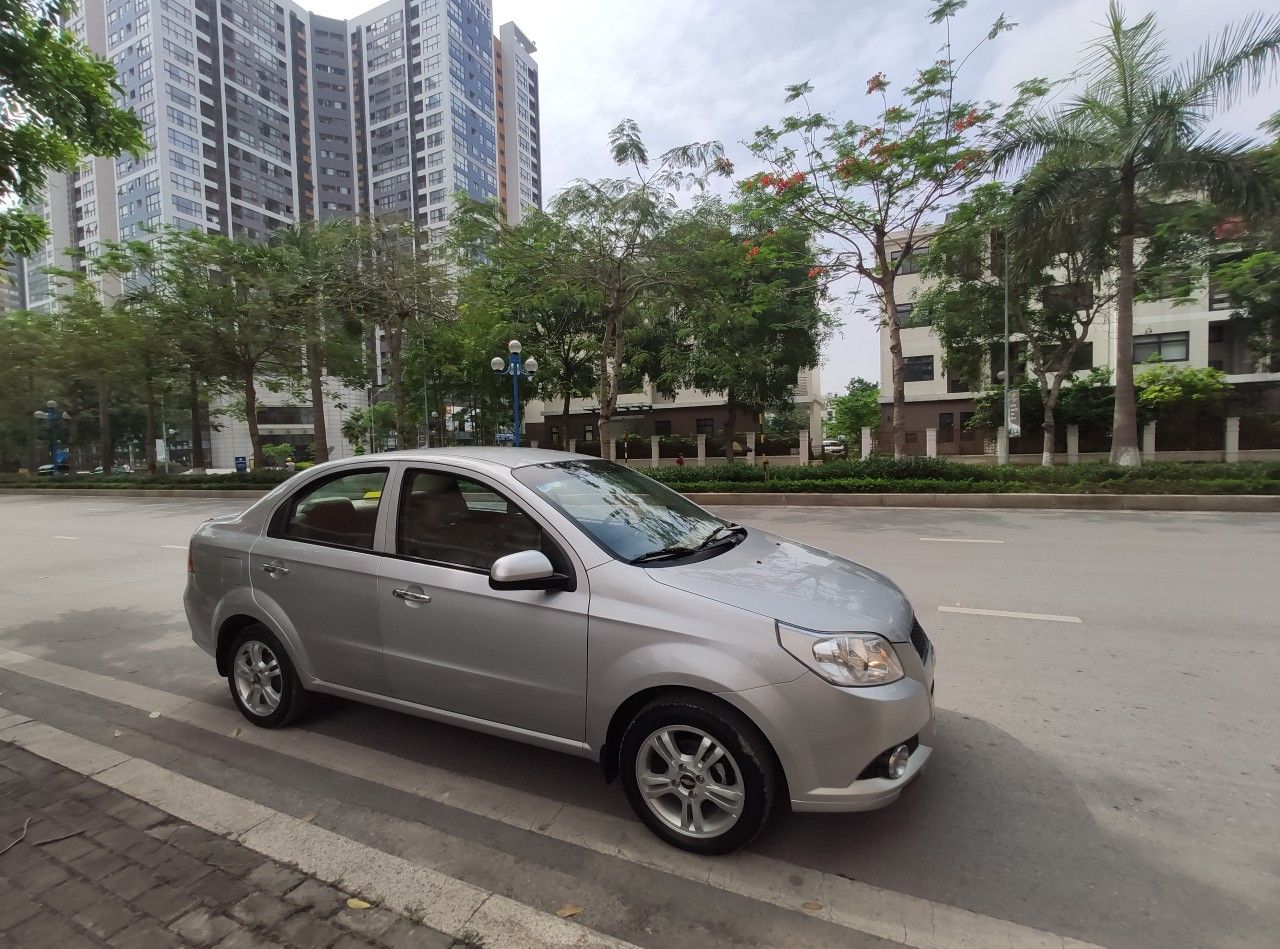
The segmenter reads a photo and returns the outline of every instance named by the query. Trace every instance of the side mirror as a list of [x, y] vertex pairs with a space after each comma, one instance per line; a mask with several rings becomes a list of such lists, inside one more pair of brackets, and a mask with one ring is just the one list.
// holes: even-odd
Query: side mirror
[[544, 553], [534, 550], [526, 550], [504, 556], [496, 560], [491, 567], [489, 585], [494, 590], [551, 590], [572, 589], [572, 578], [556, 573], [552, 564]]

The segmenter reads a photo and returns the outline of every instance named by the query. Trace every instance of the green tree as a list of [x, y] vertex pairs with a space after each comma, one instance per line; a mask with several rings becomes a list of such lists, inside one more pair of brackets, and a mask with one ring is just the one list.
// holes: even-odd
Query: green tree
[[47, 238], [48, 229], [41, 217], [13, 204], [37, 200], [51, 170], [66, 172], [74, 170], [84, 155], [114, 156], [124, 151], [140, 154], [146, 147], [141, 124], [133, 112], [115, 105], [121, 93], [112, 64], [94, 53], [62, 25], [76, 9], [72, 0], [0, 0], [0, 98], [5, 116], [0, 122], [0, 209], [0, 252], [31, 253]]
[[[878, 322], [888, 329], [891, 353], [895, 455], [905, 452], [905, 382], [897, 279], [938, 228], [936, 219], [980, 178], [984, 170], [981, 137], [998, 115], [994, 105], [957, 96], [961, 68], [972, 52], [957, 59], [951, 47], [952, 19], [966, 4], [961, 0], [943, 0], [934, 4], [928, 19], [946, 31], [941, 58], [920, 69], [899, 95], [889, 95], [890, 81], [881, 71], [867, 80], [866, 93], [874, 104], [862, 118], [839, 119], [809, 107], [813, 88], [807, 81], [788, 87], [787, 102], [801, 102], [801, 110], [784, 118], [778, 127], [766, 126], [757, 132], [750, 149], [770, 170], [747, 178], [740, 187], [760, 198], [762, 231], [783, 217], [829, 240], [820, 261], [828, 281], [850, 274], [871, 290]], [[1046, 89], [1044, 82], [1024, 83], [1014, 113]], [[1001, 15], [975, 44], [974, 50], [1013, 26]]]
[[295, 322], [302, 333], [307, 393], [312, 409], [313, 430], [312, 443], [313, 460], [318, 464], [329, 460], [328, 434], [325, 416], [325, 373], [358, 384], [365, 381], [362, 353], [362, 330], [359, 322], [336, 311], [328, 302], [342, 296], [341, 283], [345, 278], [343, 244], [354, 236], [350, 232], [355, 225], [346, 219], [324, 224], [308, 221], [273, 230], [270, 240], [291, 280], [274, 285], [281, 295], [277, 305], [282, 315]]
[[432, 242], [429, 232], [397, 217], [367, 217], [353, 223], [344, 235], [338, 264], [327, 278], [326, 298], [336, 314], [365, 327], [371, 338], [380, 335], [385, 349], [384, 370], [392, 391], [397, 445], [407, 446], [410, 413], [405, 370], [405, 356], [412, 339], [432, 325], [453, 320], [456, 315], [455, 282], [450, 256], [444, 242]]
[[637, 346], [632, 371], [647, 376], [657, 389], [669, 395], [680, 387], [724, 394], [727, 411], [724, 457], [732, 461], [740, 412], [754, 417], [768, 409], [791, 409], [799, 373], [819, 363], [822, 345], [834, 326], [819, 304], [824, 291], [813, 263], [813, 251], [808, 233], [783, 228], [761, 237], [739, 215], [740, 210], [713, 199], [699, 202], [672, 230], [681, 256], [696, 264], [697, 280], [659, 297], [648, 313], [645, 344]]
[[1118, 2], [1111, 0], [1105, 34], [1089, 46], [1083, 63], [1084, 91], [1050, 111], [1019, 117], [994, 133], [993, 164], [999, 169], [1052, 155], [1052, 169], [1022, 191], [1019, 202], [1020, 230], [1029, 231], [1055, 218], [1063, 207], [1077, 207], [1085, 200], [1110, 213], [1109, 229], [1117, 258], [1116, 345], [1116, 393], [1111, 460], [1124, 465], [1140, 464], [1132, 355], [1135, 284], [1135, 241], [1139, 235], [1140, 202], [1147, 199], [1163, 200], [1176, 193], [1201, 194], [1224, 207], [1251, 208], [1267, 201], [1266, 180], [1249, 158], [1250, 141], [1209, 130], [1215, 116], [1243, 96], [1260, 90], [1280, 66], [1280, 16], [1253, 15], [1221, 32], [1180, 68], [1170, 65], [1166, 41], [1152, 13], [1131, 26]]
[[1144, 366], [1136, 379], [1139, 405], [1155, 416], [1177, 405], [1216, 405], [1221, 403], [1230, 388], [1225, 373], [1218, 369], [1158, 364]]
[[880, 413], [878, 384], [860, 377], [854, 377], [849, 381], [844, 394], [833, 397], [828, 404], [832, 412], [832, 418], [826, 425], [827, 435], [844, 439], [848, 443], [860, 444], [861, 430], [865, 427], [876, 428], [879, 424]]
[[1232, 333], [1246, 342], [1258, 371], [1280, 371], [1280, 112], [1266, 124], [1274, 138], [1251, 156], [1268, 182], [1271, 196], [1266, 205], [1246, 216], [1206, 201], [1185, 200], [1160, 206], [1136, 281], [1141, 298], [1171, 300], [1176, 304], [1203, 304], [1207, 283], [1215, 293], [1226, 293], [1231, 303]]
[[[930, 324], [942, 343], [944, 369], [949, 377], [967, 379], [971, 386], [991, 368], [1005, 342], [1005, 312], [1007, 304], [1009, 337], [1021, 364], [1010, 367], [1011, 385], [1025, 372], [1037, 383], [1031, 396], [1041, 404], [1035, 415], [1043, 431], [1042, 464], [1054, 464], [1057, 405], [1063, 385], [1079, 367], [1078, 357], [1095, 322], [1115, 299], [1115, 284], [1109, 278], [1113, 258], [1102, 218], [1091, 203], [1063, 209], [1057, 219], [1033, 234], [1016, 229], [1010, 215], [1015, 192], [997, 182], [981, 186], [949, 215], [949, 227], [933, 241], [920, 269], [929, 282], [912, 315]], [[1032, 174], [1032, 180], [1052, 167], [1048, 161]], [[995, 424], [1004, 425], [1003, 410]]]
[[587, 396], [598, 384], [599, 347], [602, 334], [599, 301], [592, 295], [548, 281], [541, 266], [569, 237], [562, 221], [537, 211], [528, 211], [517, 225], [508, 225], [500, 204], [465, 200], [455, 220], [454, 239], [463, 254], [475, 262], [461, 286], [459, 309], [460, 321], [500, 348], [504, 337], [521, 339], [527, 354], [537, 357], [540, 367], [533, 382], [533, 391], [546, 400], [561, 399], [563, 418], [568, 419], [571, 398]]
[[11, 457], [34, 473], [41, 457], [40, 424], [32, 413], [44, 409], [46, 400], [63, 396], [62, 385], [55, 384], [56, 376], [52, 364], [57, 352], [58, 336], [52, 315], [27, 311], [14, 311], [0, 315], [0, 365], [7, 367], [0, 374], [0, 470], [7, 466]]
[[666, 151], [653, 163], [636, 122], [628, 118], [610, 132], [611, 155], [618, 166], [629, 169], [626, 177], [574, 182], [555, 199], [551, 214], [560, 226], [560, 236], [538, 265], [542, 287], [561, 288], [577, 299], [595, 301], [600, 337], [596, 356], [601, 440], [613, 437], [612, 425], [620, 392], [627, 377], [628, 338], [640, 313], [660, 294], [693, 284], [699, 278], [691, 259], [679, 253], [672, 229], [685, 213], [675, 203], [675, 194], [682, 189], [704, 186], [710, 174], [729, 175], [732, 169], [719, 142], [694, 143]]

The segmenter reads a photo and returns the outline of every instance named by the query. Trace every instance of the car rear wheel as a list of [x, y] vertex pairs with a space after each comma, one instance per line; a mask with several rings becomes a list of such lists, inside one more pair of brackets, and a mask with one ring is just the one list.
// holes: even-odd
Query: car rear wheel
[[620, 746], [620, 770], [626, 792], [636, 814], [656, 835], [679, 848], [702, 854], [724, 854], [751, 842], [764, 826], [775, 803], [779, 785], [772, 754], [757, 731], [742, 716], [692, 697], [659, 700], [643, 709], [628, 726]]
[[232, 645], [230, 671], [228, 677], [232, 697], [242, 714], [254, 725], [267, 728], [281, 727], [297, 719], [306, 711], [308, 695], [303, 688], [287, 652], [273, 633], [263, 626], [255, 624], [242, 631]]

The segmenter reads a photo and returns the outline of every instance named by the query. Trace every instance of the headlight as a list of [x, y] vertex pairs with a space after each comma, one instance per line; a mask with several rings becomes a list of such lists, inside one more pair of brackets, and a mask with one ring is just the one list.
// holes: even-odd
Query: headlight
[[825, 634], [805, 630], [777, 623], [780, 646], [826, 681], [835, 685], [857, 687], [880, 685], [896, 681], [905, 675], [891, 643], [875, 633], [855, 633]]

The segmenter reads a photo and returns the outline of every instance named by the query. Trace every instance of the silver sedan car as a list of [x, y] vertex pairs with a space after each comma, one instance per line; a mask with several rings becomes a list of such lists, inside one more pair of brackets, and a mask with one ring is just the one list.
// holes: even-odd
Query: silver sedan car
[[600, 761], [606, 779], [620, 778], [636, 814], [654, 833], [675, 846], [705, 854], [728, 852], [751, 841], [781, 803], [799, 811], [857, 811], [889, 805], [927, 762], [933, 741], [933, 650], [900, 588], [879, 573], [829, 553], [718, 518], [667, 487], [616, 463], [569, 453], [508, 448], [401, 451], [322, 464], [293, 477], [238, 516], [211, 518], [192, 536], [185, 604], [195, 643], [213, 656], [239, 710], [256, 726], [279, 727], [299, 718], [313, 693], [328, 693]]

